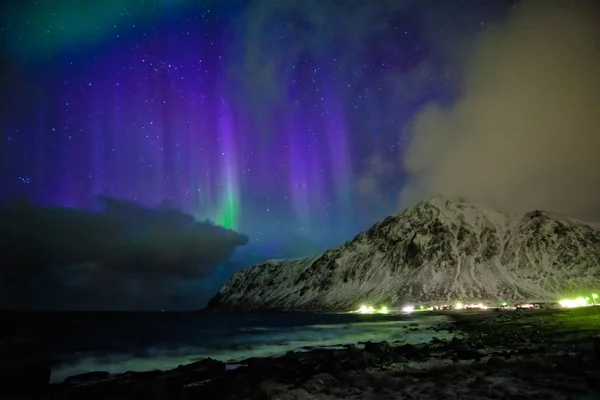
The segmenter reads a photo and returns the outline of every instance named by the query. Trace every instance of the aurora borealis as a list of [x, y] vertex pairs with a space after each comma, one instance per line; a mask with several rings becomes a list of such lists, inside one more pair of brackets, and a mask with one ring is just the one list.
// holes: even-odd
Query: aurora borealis
[[[332, 244], [350, 238], [360, 227], [395, 210], [393, 194], [403, 182], [401, 171], [388, 183], [390, 198], [375, 209], [365, 206], [360, 191], [368, 191], [368, 170], [374, 153], [396, 158], [406, 142], [400, 134], [404, 122], [419, 104], [435, 96], [450, 96], [448, 77], [440, 78], [441, 70], [419, 71], [427, 77], [414, 76], [413, 72], [435, 52], [419, 21], [427, 10], [410, 3], [375, 6], [359, 2], [356, 9], [338, 2], [251, 2], [145, 1], [106, 2], [93, 8], [83, 7], [81, 1], [14, 2], [7, 15], [5, 67], [13, 77], [7, 86], [8, 108], [3, 120], [5, 159], [3, 193], [24, 193], [44, 203], [77, 207], [91, 207], [95, 195], [102, 194], [154, 205], [165, 199], [201, 219], [209, 218], [226, 227], [240, 230], [255, 238], [291, 233]], [[328, 22], [320, 20], [322, 13], [336, 13], [340, 15]]]
[[[128, 200], [153, 208], [165, 200], [201, 221], [206, 219], [248, 235], [250, 242], [244, 249], [260, 247], [265, 257], [299, 256], [350, 240], [362, 229], [412, 203], [434, 195], [463, 196], [511, 213], [540, 208], [588, 219], [600, 218], [597, 150], [599, 137], [592, 127], [600, 125], [597, 99], [599, 58], [593, 15], [599, 11], [592, 0], [568, 5], [558, 2], [479, 1], [265, 0], [117, 0], [84, 2], [76, 0], [7, 0], [1, 5], [1, 143], [0, 194], [3, 200], [23, 195], [43, 204], [89, 209], [96, 207], [98, 194]], [[211, 291], [230, 275], [232, 267], [221, 270], [201, 283], [185, 281], [188, 292]], [[237, 252], [236, 269], [250, 262]], [[182, 289], [168, 290], [182, 296]]]

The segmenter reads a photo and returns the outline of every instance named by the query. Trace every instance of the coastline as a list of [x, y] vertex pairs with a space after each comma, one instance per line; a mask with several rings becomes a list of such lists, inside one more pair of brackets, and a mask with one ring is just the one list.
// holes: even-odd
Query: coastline
[[177, 399], [192, 398], [229, 399], [255, 398], [276, 399], [392, 398], [400, 392], [414, 399], [445, 398], [477, 399], [486, 398], [572, 398], [591, 399], [600, 394], [600, 305], [575, 309], [508, 311], [452, 311], [434, 313], [449, 316], [453, 321], [452, 326], [439, 326], [436, 330], [455, 334], [452, 340], [433, 339], [428, 343], [413, 345], [400, 341], [375, 343], [365, 342], [363, 349], [350, 343], [334, 349], [314, 349], [298, 352], [291, 351], [279, 357], [245, 359], [234, 365], [207, 359], [166, 371], [135, 372], [113, 375], [99, 371], [68, 378], [64, 383], [48, 385], [45, 376], [51, 372], [42, 365], [32, 366], [27, 370], [5, 373], [0, 386], [9, 397], [0, 398], [25, 399], [33, 395], [41, 399], [109, 399]]

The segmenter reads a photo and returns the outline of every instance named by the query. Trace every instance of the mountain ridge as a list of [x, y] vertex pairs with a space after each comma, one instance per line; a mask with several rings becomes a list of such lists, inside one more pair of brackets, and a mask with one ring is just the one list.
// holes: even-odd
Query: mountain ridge
[[266, 310], [349, 311], [364, 303], [397, 306], [408, 303], [433, 303], [461, 301], [556, 301], [559, 297], [572, 295], [578, 291], [591, 291], [600, 287], [600, 230], [598, 225], [538, 210], [519, 215], [512, 215], [489, 209], [468, 200], [437, 197], [417, 204], [380, 221], [342, 245], [311, 258], [288, 260], [272, 260], [235, 273], [229, 281], [207, 305], [208, 310]]

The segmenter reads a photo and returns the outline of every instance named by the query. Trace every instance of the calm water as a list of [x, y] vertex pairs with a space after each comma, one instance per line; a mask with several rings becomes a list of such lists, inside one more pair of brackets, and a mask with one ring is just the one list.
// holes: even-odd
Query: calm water
[[[232, 314], [166, 313], [35, 313], [1, 314], [0, 329], [0, 365], [17, 364], [42, 359], [52, 360], [53, 366], [52, 380], [56, 382], [75, 374], [103, 369], [112, 373], [172, 368], [205, 357], [234, 362], [249, 357], [278, 355], [290, 350], [300, 350], [303, 346], [326, 347], [363, 341], [404, 340], [410, 343], [429, 341], [433, 336], [444, 337], [444, 332], [434, 333], [432, 326], [447, 321], [446, 317], [416, 313], [408, 315], [304, 314]], [[410, 331], [405, 327], [412, 323], [419, 323], [419, 331]]]

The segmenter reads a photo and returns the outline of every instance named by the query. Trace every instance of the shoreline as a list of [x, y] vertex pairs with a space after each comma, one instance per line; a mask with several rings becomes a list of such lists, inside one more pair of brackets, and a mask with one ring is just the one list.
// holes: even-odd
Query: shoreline
[[101, 371], [72, 376], [62, 383], [48, 385], [44, 378], [51, 373], [41, 364], [17, 375], [4, 374], [0, 387], [14, 399], [29, 398], [34, 394], [40, 399], [96, 399], [121, 398], [167, 399], [196, 398], [225, 399], [260, 398], [273, 399], [393, 398], [397, 393], [408, 394], [412, 399], [446, 398], [455, 392], [461, 399], [502, 398], [597, 398], [600, 393], [600, 307], [592, 306], [578, 309], [508, 311], [446, 311], [428, 315], [446, 315], [453, 321], [450, 326], [438, 326], [436, 330], [454, 333], [452, 340], [434, 338], [427, 343], [412, 345], [399, 340], [392, 342], [366, 342], [362, 349], [351, 343], [337, 348], [316, 348], [304, 351], [290, 351], [279, 357], [251, 358], [232, 363], [206, 359], [165, 371], [134, 372], [112, 375]]

